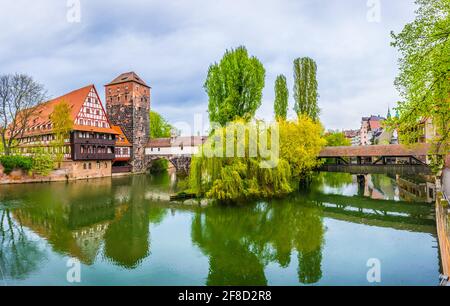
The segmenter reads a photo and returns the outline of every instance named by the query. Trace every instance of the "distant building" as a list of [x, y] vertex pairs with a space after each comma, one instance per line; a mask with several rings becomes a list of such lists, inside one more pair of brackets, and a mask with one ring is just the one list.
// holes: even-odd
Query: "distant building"
[[155, 139], [151, 139], [148, 143], [146, 147], [146, 156], [161, 156], [182, 155], [191, 156], [197, 154], [200, 146], [206, 142], [207, 138], [206, 136], [202, 136], [180, 137], [176, 137]]
[[375, 144], [377, 138], [381, 136], [383, 132], [382, 123], [386, 118], [379, 116], [373, 116], [368, 117], [362, 117], [362, 123], [360, 131], [360, 145], [363, 146], [371, 145]]
[[343, 132], [346, 138], [349, 139], [353, 147], [354, 146], [359, 146], [360, 144], [360, 130], [344, 130]]

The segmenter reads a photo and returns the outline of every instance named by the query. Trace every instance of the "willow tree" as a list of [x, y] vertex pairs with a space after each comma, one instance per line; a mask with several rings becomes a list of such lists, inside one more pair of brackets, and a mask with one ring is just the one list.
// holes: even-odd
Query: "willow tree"
[[66, 140], [69, 138], [71, 130], [73, 129], [73, 121], [71, 118], [71, 108], [67, 101], [63, 100], [58, 104], [55, 107], [50, 117], [52, 123], [55, 139], [53, 145], [56, 149], [56, 161], [61, 162], [64, 158], [64, 152]]
[[255, 57], [250, 57], [245, 47], [241, 46], [236, 49], [227, 50], [221, 61], [210, 66], [204, 87], [209, 99], [209, 117], [210, 121], [223, 125], [238, 118], [251, 119], [261, 104], [262, 97], [262, 93], [265, 83], [265, 70], [261, 62]]
[[415, 143], [424, 131], [416, 127], [422, 124], [432, 123], [436, 129], [438, 135], [433, 141], [433, 152], [448, 152], [450, 148], [450, 30], [450, 0], [416, 0], [417, 7], [415, 20], [405, 26], [399, 34], [392, 33], [393, 40], [392, 45], [399, 50], [401, 57], [399, 61], [400, 73], [395, 82], [403, 100], [398, 103], [397, 111], [400, 117], [388, 120], [388, 125], [393, 129], [397, 129], [402, 143]]
[[304, 58], [299, 58], [294, 61], [294, 97], [295, 103], [294, 110], [299, 115], [306, 115], [316, 121], [319, 119], [320, 110], [318, 106], [318, 98], [317, 65], [313, 59], [306, 57]]
[[275, 117], [278, 119], [282, 119], [286, 120], [287, 116], [288, 106], [289, 93], [287, 85], [286, 77], [283, 75], [279, 75], [276, 80], [275, 85], [275, 100], [274, 105]]

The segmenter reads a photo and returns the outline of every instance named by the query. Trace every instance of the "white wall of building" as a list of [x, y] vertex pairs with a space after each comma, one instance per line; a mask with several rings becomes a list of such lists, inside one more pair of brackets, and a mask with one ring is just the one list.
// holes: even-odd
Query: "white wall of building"
[[145, 150], [145, 154], [151, 156], [160, 156], [179, 155], [193, 155], [197, 154], [199, 150], [199, 146], [185, 146], [182, 148], [178, 146], [177, 147], [173, 147], [151, 148], [146, 148]]

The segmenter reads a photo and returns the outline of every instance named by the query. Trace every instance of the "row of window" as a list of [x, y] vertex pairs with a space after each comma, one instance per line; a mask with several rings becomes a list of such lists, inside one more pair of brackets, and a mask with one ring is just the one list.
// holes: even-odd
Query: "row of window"
[[[106, 163], [100, 163], [98, 160], [96, 163], [96, 167], [97, 169], [101, 169], [103, 166], [106, 170], [108, 167], [108, 163], [104, 162]], [[87, 169], [91, 170], [92, 168], [92, 163], [90, 162], [88, 163], [83, 163], [83, 169], [85, 170], [89, 170]]]
[[78, 137], [84, 139], [96, 139], [113, 140], [114, 138], [115, 137], [111, 134], [92, 133], [86, 132], [78, 132]]
[[115, 155], [118, 156], [130, 156], [130, 149], [127, 147], [116, 147], [115, 150]]
[[[71, 154], [71, 147], [69, 146], [65, 146], [61, 147], [43, 147], [38, 149], [42, 149], [43, 152], [51, 154]], [[21, 154], [31, 154], [36, 153], [37, 148], [20, 148], [18, 149]]]
[[95, 147], [97, 146], [83, 146], [85, 145], [81, 146], [80, 151], [83, 154], [112, 154], [113, 152], [113, 151], [112, 147], [107, 147], [101, 146]]
[[87, 120], [79, 119], [78, 121], [79, 125], [90, 126], [100, 127], [105, 128], [109, 128], [109, 125], [105, 122], [100, 122], [96, 120]]
[[28, 143], [32, 143], [43, 142], [52, 141], [56, 140], [56, 136], [54, 134], [51, 134], [47, 135], [43, 135], [35, 136], [25, 137], [19, 140], [19, 143], [24, 144]]

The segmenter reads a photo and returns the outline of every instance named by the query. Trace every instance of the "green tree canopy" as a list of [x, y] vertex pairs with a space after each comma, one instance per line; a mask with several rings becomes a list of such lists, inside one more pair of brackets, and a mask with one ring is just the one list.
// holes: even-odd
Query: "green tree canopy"
[[335, 147], [340, 146], [351, 146], [351, 141], [347, 138], [343, 132], [335, 131], [330, 131], [325, 135], [325, 139], [327, 142], [327, 146]]
[[397, 111], [400, 118], [393, 118], [387, 122], [390, 128], [398, 130], [400, 139], [404, 143], [415, 143], [423, 131], [417, 128], [418, 124], [430, 120], [437, 129], [438, 137], [434, 140], [435, 150], [449, 151], [450, 142], [450, 102], [449, 98], [450, 86], [450, 0], [415, 0], [418, 7], [415, 20], [405, 26], [399, 34], [392, 33], [393, 40], [392, 45], [399, 50], [401, 57], [399, 61], [400, 73], [395, 83], [402, 97], [402, 101], [398, 103]]
[[160, 114], [154, 111], [150, 111], [150, 137], [153, 138], [166, 138], [171, 136], [171, 132], [173, 128]]
[[306, 115], [316, 121], [319, 119], [320, 110], [318, 106], [318, 97], [317, 66], [316, 62], [312, 59], [307, 57], [299, 58], [294, 61], [294, 96], [295, 104], [294, 109], [296, 113]]
[[275, 99], [274, 106], [275, 116], [276, 118], [285, 119], [287, 118], [288, 105], [289, 93], [287, 85], [286, 77], [283, 75], [279, 75], [276, 80], [275, 85]]
[[209, 117], [210, 121], [224, 125], [238, 118], [251, 119], [261, 104], [262, 96], [262, 91], [265, 85], [265, 70], [261, 62], [255, 57], [250, 57], [245, 47], [241, 46], [236, 49], [227, 50], [221, 61], [210, 66], [204, 87], [209, 99]]
[[73, 121], [71, 118], [71, 110], [70, 106], [67, 101], [63, 100], [63, 101], [56, 105], [50, 117], [53, 126], [53, 130], [56, 138], [53, 145], [57, 148], [56, 152], [56, 160], [60, 163], [64, 158], [64, 153], [63, 148], [65, 145], [65, 140], [69, 138], [70, 133], [73, 128]]

